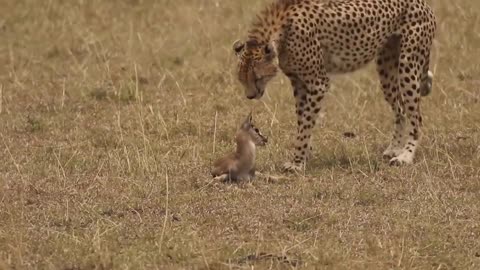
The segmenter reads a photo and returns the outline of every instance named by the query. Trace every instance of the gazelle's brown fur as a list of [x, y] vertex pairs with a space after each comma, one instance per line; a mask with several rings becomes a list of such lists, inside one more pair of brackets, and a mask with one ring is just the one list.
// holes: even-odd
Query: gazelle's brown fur
[[264, 146], [268, 140], [265, 136], [260, 133], [259, 129], [254, 126], [252, 122], [252, 115], [250, 113], [239, 129], [236, 134], [236, 151], [221, 158], [214, 162], [212, 172], [211, 170], [212, 176], [219, 180], [225, 181], [226, 180], [238, 181], [243, 180], [252, 180], [255, 175], [256, 146]]

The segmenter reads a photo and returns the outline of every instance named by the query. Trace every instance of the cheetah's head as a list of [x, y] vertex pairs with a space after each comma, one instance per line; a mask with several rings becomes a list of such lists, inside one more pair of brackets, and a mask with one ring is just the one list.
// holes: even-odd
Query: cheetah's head
[[274, 61], [277, 55], [272, 44], [260, 44], [257, 40], [251, 39], [246, 42], [237, 41], [233, 44], [233, 48], [238, 58], [238, 78], [244, 87], [246, 97], [249, 99], [259, 99], [263, 96], [267, 83], [276, 75], [278, 68]]

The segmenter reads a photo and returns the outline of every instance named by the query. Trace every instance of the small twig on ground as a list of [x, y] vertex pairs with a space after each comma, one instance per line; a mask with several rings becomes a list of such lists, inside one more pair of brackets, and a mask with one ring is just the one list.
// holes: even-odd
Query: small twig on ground
[[161, 253], [166, 229], [167, 223], [169, 216], [169, 179], [168, 172], [166, 172], [165, 175], [166, 194], [165, 213], [163, 227], [161, 233], [160, 241], [159, 246], [159, 253]]

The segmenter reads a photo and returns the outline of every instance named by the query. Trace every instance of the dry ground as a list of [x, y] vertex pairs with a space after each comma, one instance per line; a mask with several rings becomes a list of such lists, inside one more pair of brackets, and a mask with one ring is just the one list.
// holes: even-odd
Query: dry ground
[[[0, 7], [0, 269], [251, 269], [277, 268], [368, 269], [480, 269], [480, 2], [476, 0], [435, 0], [433, 5], [438, 17], [438, 35], [432, 63], [435, 76], [433, 93], [423, 103], [425, 136], [414, 166], [391, 168], [381, 159], [381, 152], [387, 145], [392, 125], [392, 116], [381, 94], [373, 66], [354, 74], [338, 77], [327, 100], [323, 124], [315, 131], [314, 158], [303, 176], [271, 182], [260, 179], [251, 184], [224, 184], [211, 182], [208, 172], [212, 160], [233, 147], [233, 134], [238, 124], [251, 108], [255, 108], [256, 120], [270, 138], [270, 144], [259, 152], [258, 165], [262, 172], [279, 174], [280, 165], [288, 159], [295, 123], [292, 93], [284, 76], [276, 77], [263, 101], [247, 101], [233, 74], [234, 60], [231, 50], [232, 41], [242, 36], [254, 15], [268, 1], [160, 0], [91, 1], [31, 0], [3, 0]], [[354, 132], [355, 138], [344, 138], [344, 132]]]

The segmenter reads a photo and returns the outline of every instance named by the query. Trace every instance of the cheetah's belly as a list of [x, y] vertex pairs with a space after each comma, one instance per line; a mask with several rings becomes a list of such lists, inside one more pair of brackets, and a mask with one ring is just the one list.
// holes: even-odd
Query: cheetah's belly
[[377, 53], [372, 52], [364, 54], [352, 55], [352, 52], [345, 52], [339, 51], [331, 52], [325, 49], [323, 52], [324, 63], [326, 71], [333, 74], [338, 73], [346, 73], [355, 71], [361, 68], [366, 65], [374, 59]]

